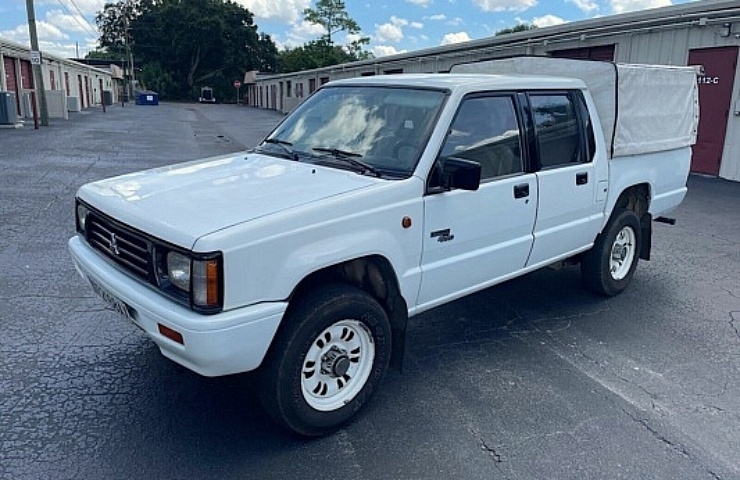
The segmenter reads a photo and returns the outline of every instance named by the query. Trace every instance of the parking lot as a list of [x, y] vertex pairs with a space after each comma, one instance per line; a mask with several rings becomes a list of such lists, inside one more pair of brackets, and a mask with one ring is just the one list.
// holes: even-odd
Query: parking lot
[[652, 261], [641, 262], [631, 287], [621, 296], [605, 300], [581, 289], [578, 268], [539, 271], [410, 319], [405, 369], [390, 372], [373, 401], [353, 424], [329, 437], [309, 441], [276, 429], [260, 408], [252, 375], [205, 379], [165, 359], [151, 341], [104, 306], [75, 271], [65, 245], [74, 232], [74, 191], [85, 182], [151, 167], [241, 150], [255, 145], [283, 116], [274, 112], [233, 105], [161, 104], [157, 106], [114, 106], [105, 113], [94, 108], [37, 131], [31, 127], [0, 131], [0, 415], [0, 478], [17, 479], [213, 478], [300, 479], [509, 479], [564, 478], [740, 479], [740, 184], [692, 175], [687, 199], [675, 214], [677, 226], [655, 224]]

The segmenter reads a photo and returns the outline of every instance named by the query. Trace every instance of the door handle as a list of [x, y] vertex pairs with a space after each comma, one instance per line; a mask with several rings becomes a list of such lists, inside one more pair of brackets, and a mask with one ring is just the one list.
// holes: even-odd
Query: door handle
[[584, 185], [588, 183], [588, 174], [587, 172], [584, 172], [576, 174], [576, 185]]
[[523, 183], [525, 184], [521, 184], [514, 186], [514, 198], [518, 199], [519, 198], [524, 198], [529, 196], [529, 184], [527, 183]]

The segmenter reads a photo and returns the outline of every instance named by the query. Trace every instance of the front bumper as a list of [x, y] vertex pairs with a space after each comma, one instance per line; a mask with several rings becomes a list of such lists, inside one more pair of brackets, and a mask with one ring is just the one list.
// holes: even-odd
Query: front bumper
[[[94, 283], [130, 307], [132, 319], [158, 346], [164, 356], [204, 376], [218, 376], [249, 371], [259, 367], [271, 343], [287, 307], [287, 302], [273, 302], [254, 305], [223, 312], [215, 315], [204, 315], [196, 313], [168, 299], [152, 288], [128, 276], [95, 252], [77, 235], [69, 240], [68, 246], [78, 272], [87, 280]], [[182, 334], [183, 345], [171, 340], [160, 333], [158, 323]]]

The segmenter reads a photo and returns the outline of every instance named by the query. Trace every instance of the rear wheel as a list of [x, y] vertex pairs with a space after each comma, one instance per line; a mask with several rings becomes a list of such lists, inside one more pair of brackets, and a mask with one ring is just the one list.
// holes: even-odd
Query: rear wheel
[[382, 379], [389, 363], [391, 348], [391, 329], [386, 313], [375, 299], [358, 288], [342, 285], [332, 285], [312, 292], [300, 299], [285, 319], [285, 324], [274, 343], [261, 374], [261, 399], [265, 408], [278, 423], [300, 435], [315, 436], [330, 433], [350, 421], [370, 398]]
[[584, 285], [594, 292], [609, 296], [617, 295], [626, 289], [630, 282], [638, 262], [641, 245], [641, 228], [639, 219], [633, 211], [619, 208], [614, 214], [592, 248], [584, 254], [581, 264], [581, 272]]

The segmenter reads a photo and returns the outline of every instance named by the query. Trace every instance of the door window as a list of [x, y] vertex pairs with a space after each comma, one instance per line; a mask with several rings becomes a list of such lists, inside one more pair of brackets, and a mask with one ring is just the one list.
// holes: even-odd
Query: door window
[[523, 172], [523, 168], [520, 141], [521, 137], [513, 97], [509, 96], [479, 96], [466, 99], [462, 102], [442, 147], [441, 160], [450, 157], [460, 158], [481, 163], [481, 182], [499, 177]]
[[564, 93], [560, 94], [530, 94], [529, 98], [535, 122], [539, 155], [542, 169], [582, 163], [589, 161], [588, 150], [581, 141], [582, 137], [577, 111], [577, 107], [571, 95]]

